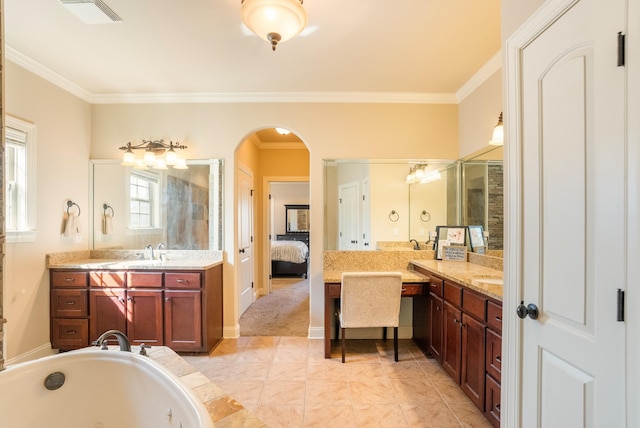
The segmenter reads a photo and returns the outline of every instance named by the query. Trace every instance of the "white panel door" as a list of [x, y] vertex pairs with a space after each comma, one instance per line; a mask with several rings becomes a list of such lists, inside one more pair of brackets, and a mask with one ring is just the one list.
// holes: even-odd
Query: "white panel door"
[[360, 193], [358, 183], [351, 183], [339, 186], [339, 250], [359, 250], [360, 234], [359, 219], [360, 221], [359, 207]]
[[253, 264], [252, 257], [253, 247], [252, 243], [253, 239], [253, 223], [252, 176], [241, 169], [238, 169], [238, 259], [239, 266], [238, 271], [238, 287], [239, 313], [241, 316], [254, 301], [253, 282]]
[[624, 30], [625, 0], [580, 0], [563, 12], [521, 52], [520, 96], [522, 100], [521, 139], [514, 141], [521, 154], [518, 165], [521, 189], [517, 189], [514, 182], [511, 195], [520, 201], [521, 217], [511, 220], [520, 224], [519, 261], [523, 305], [536, 304], [539, 310], [538, 319], [526, 318], [519, 322], [522, 329], [522, 377], [521, 414], [523, 427], [625, 427], [625, 325], [616, 319], [617, 288], [625, 288], [625, 125], [624, 118], [625, 68], [617, 66], [617, 33]]

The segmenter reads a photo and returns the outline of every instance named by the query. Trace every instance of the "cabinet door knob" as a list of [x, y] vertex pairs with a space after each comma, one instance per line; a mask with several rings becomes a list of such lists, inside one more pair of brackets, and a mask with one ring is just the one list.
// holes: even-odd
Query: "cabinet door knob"
[[171, 299], [168, 297], [166, 297], [165, 300], [167, 302], [169, 302]]

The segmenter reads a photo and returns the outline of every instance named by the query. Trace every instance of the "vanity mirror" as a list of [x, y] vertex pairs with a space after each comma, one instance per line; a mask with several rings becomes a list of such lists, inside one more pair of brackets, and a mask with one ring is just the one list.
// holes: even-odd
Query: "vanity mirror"
[[187, 161], [189, 169], [143, 170], [122, 166], [119, 160], [90, 160], [90, 239], [92, 249], [120, 248], [125, 249], [143, 249], [148, 244], [156, 246], [162, 243], [170, 250], [223, 250], [222, 200], [223, 182], [223, 159]]
[[[502, 249], [503, 220], [502, 177], [502, 148], [491, 147], [484, 151], [468, 158], [453, 161], [443, 160], [401, 160], [337, 159], [324, 161], [325, 195], [325, 249], [338, 250], [375, 250], [378, 241], [403, 241], [408, 243], [411, 238], [423, 243], [429, 241], [429, 233], [434, 232], [437, 225], [450, 224], [481, 225], [489, 232], [488, 249]], [[420, 174], [434, 178], [437, 171], [439, 178], [407, 183], [407, 176], [417, 165], [428, 166]]]

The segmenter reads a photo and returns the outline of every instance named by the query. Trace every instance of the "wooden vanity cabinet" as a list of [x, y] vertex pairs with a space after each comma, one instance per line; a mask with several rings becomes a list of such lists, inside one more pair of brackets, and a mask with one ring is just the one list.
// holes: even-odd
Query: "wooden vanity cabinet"
[[[205, 270], [180, 272], [171, 270], [161, 271], [144, 270], [118, 271], [67, 271], [52, 269], [50, 274], [51, 288], [51, 340], [53, 349], [69, 350], [88, 346], [107, 330], [116, 329], [125, 333], [133, 346], [143, 344], [154, 346], [166, 345], [176, 351], [209, 352], [221, 341], [223, 328], [222, 299], [222, 264]], [[116, 344], [117, 340], [111, 339], [108, 344]]]
[[51, 320], [50, 339], [53, 347], [57, 349], [73, 349], [89, 346], [89, 329], [87, 293], [88, 277], [86, 272], [70, 271], [51, 272], [50, 279], [51, 288], [50, 299], [50, 312]]

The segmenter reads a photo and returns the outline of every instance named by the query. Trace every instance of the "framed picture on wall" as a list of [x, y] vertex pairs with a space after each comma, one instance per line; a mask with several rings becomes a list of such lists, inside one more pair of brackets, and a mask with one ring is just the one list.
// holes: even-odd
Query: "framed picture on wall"
[[438, 260], [442, 260], [442, 247], [450, 245], [453, 246], [466, 246], [467, 226], [436, 226], [435, 257]]
[[479, 225], [475, 225], [473, 226], [468, 226], [470, 243], [471, 251], [479, 252], [481, 251], [476, 251], [481, 247], [485, 247], [484, 237], [483, 230], [483, 226]]

